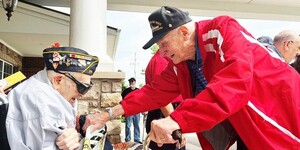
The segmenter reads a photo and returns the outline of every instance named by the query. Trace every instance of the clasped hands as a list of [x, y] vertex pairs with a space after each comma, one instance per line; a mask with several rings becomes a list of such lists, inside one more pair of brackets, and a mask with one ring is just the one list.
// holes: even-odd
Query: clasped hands
[[[77, 126], [75, 130], [75, 128], [68, 128], [63, 130], [62, 134], [61, 134], [57, 137], [55, 142], [59, 149], [66, 150], [72, 150], [77, 149], [80, 145], [79, 140], [80, 142], [80, 136], [82, 136], [78, 133], [79, 131]], [[106, 118], [105, 115], [106, 112], [99, 112], [101, 113], [90, 114], [85, 117], [85, 122], [82, 128], [83, 132], [84, 135], [86, 130], [89, 126], [91, 126], [91, 132], [92, 132], [98, 129], [102, 128], [109, 119]]]

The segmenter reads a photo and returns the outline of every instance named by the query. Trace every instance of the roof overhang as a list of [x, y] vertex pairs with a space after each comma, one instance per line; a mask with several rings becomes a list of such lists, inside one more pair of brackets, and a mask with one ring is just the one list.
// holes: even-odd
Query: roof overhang
[[[25, 3], [23, 2], [18, 2], [17, 9], [13, 13], [13, 15], [10, 21], [7, 21], [6, 13], [4, 9], [0, 9], [0, 42], [9, 47], [24, 57], [41, 57], [42, 51], [50, 45], [55, 42], [59, 42], [63, 46], [69, 46], [69, 37], [70, 15], [44, 7], [38, 5]], [[120, 31], [119, 29], [107, 26], [107, 55], [114, 61]]]
[[[7, 21], [4, 10], [0, 8], [0, 16], [2, 20], [0, 23], [0, 40], [6, 45], [15, 50], [23, 56], [34, 57], [40, 57], [43, 49], [53, 42], [59, 42], [65, 46], [69, 46], [69, 24], [70, 16], [67, 14], [52, 10], [41, 6], [41, 5], [56, 6], [62, 6], [69, 7], [70, 3], [70, 0], [19, 0], [18, 7], [12, 16], [11, 21]], [[262, 19], [292, 21], [300, 21], [300, 0], [287, 0], [283, 1], [273, 0], [203, 0], [175, 0], [169, 1], [153, 0], [149, 1], [139, 0], [109, 0], [107, 3], [108, 10], [126, 11], [133, 12], [145, 12], [150, 13], [157, 9], [163, 5], [169, 5], [179, 7], [190, 12], [191, 15], [196, 16], [203, 16], [212, 17], [220, 15], [229, 15], [238, 18]], [[114, 60], [120, 30], [114, 28], [108, 27], [107, 45], [107, 54]], [[28, 2], [35, 3], [33, 4], [28, 4]]]
[[[273, 20], [296, 21], [300, 21], [300, 0], [146, 0], [107, 0], [107, 9], [110, 10], [120, 11], [139, 12], [145, 12], [150, 13], [157, 9], [161, 6], [168, 5], [178, 7], [183, 9], [189, 11], [191, 15], [195, 16], [199, 16], [212, 17], [220, 15], [229, 15], [241, 19], [264, 19]], [[40, 5], [53, 6], [70, 7], [70, 0], [24, 0], [26, 1], [38, 4]]]

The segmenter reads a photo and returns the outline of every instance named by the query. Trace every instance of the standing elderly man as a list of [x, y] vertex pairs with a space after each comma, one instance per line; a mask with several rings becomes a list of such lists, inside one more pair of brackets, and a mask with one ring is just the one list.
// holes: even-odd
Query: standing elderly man
[[[185, 99], [170, 116], [163, 119], [152, 121], [150, 136], [152, 140], [160, 144], [177, 142], [171, 136], [172, 132], [179, 129], [184, 133], [197, 132], [200, 143], [210, 142], [210, 144], [202, 145], [205, 149], [217, 148], [222, 149], [216, 145], [206, 136], [200, 133], [213, 129], [217, 126], [224, 127], [229, 135], [235, 133], [229, 128], [232, 126], [249, 149], [298, 149], [300, 145], [300, 92], [300, 77], [296, 71], [287, 64], [281, 61], [275, 53], [266, 49], [246, 30], [233, 18], [226, 16], [217, 17], [211, 20], [205, 20], [193, 23], [187, 13], [173, 7], [163, 6], [148, 17], [152, 31], [153, 37], [143, 48], [147, 50], [152, 44], [157, 43], [163, 56], [168, 57], [171, 61], [159, 77], [155, 78], [151, 85], [147, 85], [135, 92], [130, 93], [121, 104], [116, 106], [108, 113], [103, 113], [97, 117], [103, 121], [123, 114], [127, 116], [166, 105], [180, 94]], [[103, 123], [99, 122], [94, 128], [102, 127]], [[215, 132], [222, 137], [225, 133]], [[289, 82], [292, 77], [294, 82]]]
[[[140, 113], [130, 116], [128, 116], [126, 117], [125, 126], [125, 140], [126, 142], [130, 142], [131, 140], [131, 124], [133, 124], [134, 130], [134, 142], [141, 143], [142, 143], [140, 139], [140, 129], [139, 125], [140, 119]], [[123, 99], [130, 93], [136, 90], [140, 90], [136, 87], [136, 79], [132, 77], [128, 80], [129, 84], [130, 87], [126, 88], [122, 93], [121, 95]]]
[[289, 30], [284, 30], [275, 36], [273, 41], [274, 45], [281, 55], [285, 62], [290, 63], [295, 57], [300, 50], [300, 36], [296, 32]]
[[270, 37], [266, 36], [259, 37], [257, 40], [262, 43], [265, 47], [269, 48], [277, 53], [281, 59], [287, 63], [291, 63], [291, 62], [299, 52], [300, 50], [300, 37], [295, 31], [287, 30], [283, 30], [274, 37], [274, 39], [273, 41]]
[[99, 61], [96, 56], [92, 56], [83, 50], [71, 47], [55, 47], [53, 48], [48, 48], [43, 51], [43, 57], [46, 65], [45, 69], [40, 71], [16, 87], [8, 94], [9, 108], [6, 123], [9, 144], [12, 150], [25, 150], [27, 149], [40, 150], [44, 149], [51, 150], [61, 149], [66, 150], [71, 150], [76, 149], [79, 145], [79, 135], [75, 129], [77, 99], [88, 92], [92, 87], [91, 76], [94, 73]]

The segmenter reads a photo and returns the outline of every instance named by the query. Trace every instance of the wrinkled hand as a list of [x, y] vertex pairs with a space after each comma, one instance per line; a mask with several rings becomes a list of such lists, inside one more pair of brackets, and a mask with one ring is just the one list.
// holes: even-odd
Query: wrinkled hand
[[56, 145], [57, 145], [59, 149], [64, 150], [73, 150], [78, 148], [79, 146], [79, 135], [76, 130], [75, 128], [68, 128], [64, 130], [63, 133], [56, 138]]
[[[173, 131], [180, 128], [178, 124], [170, 117], [165, 117], [167, 118], [157, 120], [153, 120], [151, 123], [151, 130], [149, 134], [150, 139], [155, 142], [156, 142], [159, 147], [160, 147], [165, 143], [176, 143], [177, 141], [178, 140], [174, 140], [171, 135]], [[185, 141], [184, 139], [183, 141]]]
[[88, 127], [91, 126], [91, 127], [90, 131], [92, 132], [96, 130], [101, 129], [106, 123], [106, 122], [110, 120], [109, 114], [106, 112], [101, 111], [100, 113], [91, 114], [87, 115], [85, 124], [84, 125], [83, 127], [84, 133]]

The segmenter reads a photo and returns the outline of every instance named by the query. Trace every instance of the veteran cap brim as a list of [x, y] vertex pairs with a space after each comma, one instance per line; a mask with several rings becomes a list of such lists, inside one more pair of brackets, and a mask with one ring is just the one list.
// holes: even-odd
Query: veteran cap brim
[[163, 33], [159, 35], [157, 35], [149, 40], [143, 47], [144, 50], [145, 48], [145, 50], [152, 46], [152, 45], [156, 43], [166, 35], [171, 31], [169, 31], [164, 33]]

